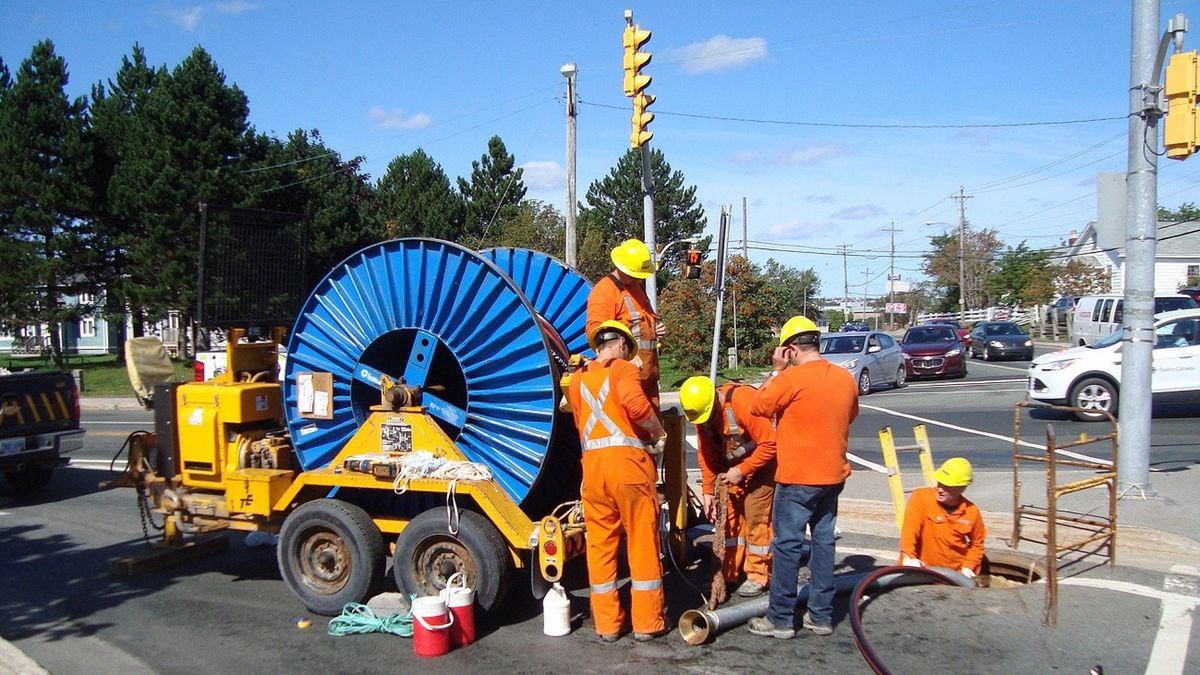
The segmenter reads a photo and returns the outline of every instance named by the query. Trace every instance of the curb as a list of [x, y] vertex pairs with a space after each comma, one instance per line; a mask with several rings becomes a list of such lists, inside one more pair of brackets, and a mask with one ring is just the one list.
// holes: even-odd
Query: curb
[[48, 675], [48, 671], [20, 650], [0, 637], [0, 675], [18, 674], [23, 675]]
[[131, 410], [136, 411], [145, 410], [135, 397], [116, 397], [82, 396], [80, 399], [80, 408], [83, 410]]

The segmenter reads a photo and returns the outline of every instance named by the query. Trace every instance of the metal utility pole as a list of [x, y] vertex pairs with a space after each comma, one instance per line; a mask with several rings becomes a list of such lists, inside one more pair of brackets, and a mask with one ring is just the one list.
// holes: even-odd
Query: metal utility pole
[[959, 264], [960, 318], [964, 318], [968, 307], [966, 301], [967, 293], [965, 283], [965, 232], [966, 228], [965, 207], [965, 200], [974, 197], [965, 195], [963, 187], [960, 184], [960, 191], [958, 195], [952, 195], [951, 198], [959, 201], [960, 218], [959, 225], [959, 245], [958, 260]]
[[576, 213], [577, 204], [576, 189], [576, 130], [577, 102], [576, 85], [577, 69], [575, 63], [567, 63], [561, 67], [560, 71], [567, 79], [566, 113], [567, 118], [566, 145], [566, 169], [567, 195], [565, 235], [565, 251], [567, 265], [573, 268], [577, 266], [577, 248]]
[[1159, 71], [1169, 39], [1177, 35], [1177, 46], [1187, 21], [1180, 15], [1173, 19], [1166, 34], [1159, 39], [1159, 0], [1134, 0], [1132, 10], [1130, 105], [1128, 145], [1126, 256], [1119, 421], [1118, 479], [1122, 495], [1132, 492], [1139, 496], [1155, 496], [1149, 481], [1149, 458], [1151, 422], [1151, 385], [1153, 340], [1154, 268], [1156, 258], [1158, 123], [1161, 112], [1159, 105]]
[[848, 277], [847, 256], [850, 245], [845, 244], [838, 246], [843, 258], [844, 287], [843, 296], [843, 321], [849, 321], [849, 302]]
[[[891, 309], [894, 309], [894, 283], [896, 281], [894, 270], [895, 244], [894, 238], [895, 232], [903, 231], [902, 228], [895, 228], [893, 220], [889, 228], [882, 228], [890, 233], [891, 238], [890, 257], [888, 279], [888, 284], [889, 304], [893, 306]], [[893, 323], [893, 314], [890, 310], [887, 315], [889, 325]]]

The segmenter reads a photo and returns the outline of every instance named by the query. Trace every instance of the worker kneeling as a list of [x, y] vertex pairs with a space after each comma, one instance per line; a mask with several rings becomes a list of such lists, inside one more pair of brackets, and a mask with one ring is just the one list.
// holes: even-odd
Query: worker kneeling
[[[702, 475], [702, 499], [706, 516], [718, 527], [723, 527], [725, 546], [722, 556], [722, 574], [727, 585], [736, 584], [744, 570], [746, 579], [737, 592], [742, 598], [762, 595], [768, 586], [770, 575], [771, 515], [774, 494], [776, 439], [771, 420], [750, 414], [750, 407], [757, 389], [753, 386], [728, 383], [716, 389], [709, 377], [697, 376], [684, 381], [680, 391], [680, 401], [686, 417], [696, 425], [699, 446], [698, 461]], [[715, 485], [719, 481], [727, 485], [728, 502], [724, 523], [716, 523]]]
[[958, 570], [972, 579], [980, 573], [984, 552], [984, 542], [987, 532], [978, 507], [962, 495], [973, 480], [972, 466], [966, 458], [956, 457], [948, 460], [934, 473], [937, 487], [925, 487], [914, 490], [907, 504], [901, 536], [901, 564], [908, 566], [931, 566]]
[[588, 333], [589, 342], [598, 357], [573, 374], [566, 396], [580, 433], [583, 456], [583, 482], [581, 491], [587, 540], [587, 557], [592, 615], [597, 633], [604, 643], [619, 640], [625, 617], [617, 592], [618, 550], [622, 533], [626, 536], [631, 585], [632, 624], [635, 640], [647, 641], [666, 632], [658, 526], [659, 510], [656, 488], [656, 465], [651, 454], [662, 450], [666, 434], [640, 384], [638, 369], [628, 361], [639, 352], [637, 342], [629, 328], [617, 321], [605, 321]]

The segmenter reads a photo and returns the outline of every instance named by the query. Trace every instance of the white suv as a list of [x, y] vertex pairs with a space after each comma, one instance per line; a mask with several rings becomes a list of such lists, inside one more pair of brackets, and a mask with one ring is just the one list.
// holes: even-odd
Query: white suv
[[[1077, 347], [1037, 357], [1030, 365], [1028, 396], [1033, 400], [1117, 414], [1121, 369], [1122, 331], [1118, 330], [1092, 345]], [[1154, 403], [1200, 401], [1200, 309], [1184, 309], [1156, 315], [1154, 325], [1153, 368], [1151, 386]], [[1106, 418], [1102, 413], [1079, 412], [1074, 415], [1082, 421], [1098, 421]]]

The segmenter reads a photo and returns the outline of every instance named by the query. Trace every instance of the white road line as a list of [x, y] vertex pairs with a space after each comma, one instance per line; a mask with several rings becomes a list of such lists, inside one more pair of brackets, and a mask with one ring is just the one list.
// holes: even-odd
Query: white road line
[[1028, 372], [1028, 367], [1018, 367], [986, 362], [971, 363], [972, 367], [979, 366], [983, 366], [1002, 369], [1005, 370], [1012, 370], [1022, 372]]
[[72, 459], [69, 465], [70, 467], [91, 470], [109, 470], [120, 471], [123, 467], [123, 462], [119, 458], [115, 464], [109, 460], [83, 459]]
[[847, 459], [863, 466], [877, 473], [887, 474], [888, 472], [886, 467], [877, 463], [862, 458], [851, 452], [847, 452]]
[[[892, 415], [967, 433], [1009, 442], [1014, 441], [1012, 437], [992, 433], [951, 424], [932, 419], [909, 414], [877, 406], [865, 404], [860, 401], [859, 408], [865, 408]], [[1105, 464], [1111, 464], [1111, 461], [1092, 457], [1066, 450], [1055, 450], [1059, 454], [1080, 460]], [[1021, 440], [1016, 442], [1024, 447], [1035, 448], [1044, 450], [1045, 446]]]
[[1004, 378], [1000, 379], [974, 380], [939, 381], [935, 382], [910, 382], [908, 386], [915, 389], [938, 388], [967, 388], [982, 384], [999, 384], [997, 383], [1010, 384], [1020, 382], [1025, 382], [1026, 378]]
[[1158, 629], [1145, 672], [1156, 675], [1185, 672], [1186, 661], [1192, 623], [1192, 613], [1200, 604], [1200, 598], [1155, 589], [1127, 582], [1080, 578], [1059, 579], [1059, 584], [1111, 590], [1157, 599], [1162, 603], [1162, 611]]

